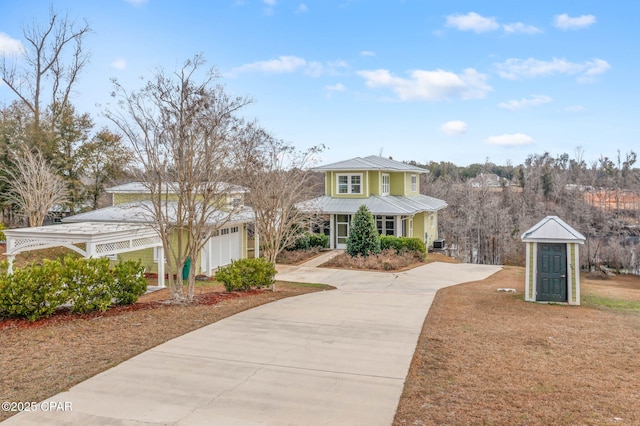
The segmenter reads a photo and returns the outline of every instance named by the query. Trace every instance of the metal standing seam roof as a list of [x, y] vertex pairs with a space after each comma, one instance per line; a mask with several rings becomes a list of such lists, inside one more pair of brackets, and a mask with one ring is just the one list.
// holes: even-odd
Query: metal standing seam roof
[[[140, 194], [146, 194], [150, 193], [148, 185], [142, 182], [137, 181], [123, 184], [108, 188], [104, 191], [108, 193], [125, 194], [135, 193]], [[221, 192], [227, 192], [231, 193], [246, 192], [246, 188], [239, 185], [232, 184], [221, 182], [217, 183], [221, 187]], [[176, 193], [176, 187], [177, 183], [165, 183], [163, 185], [163, 191], [167, 191], [172, 194]]]
[[[125, 203], [88, 212], [68, 217], [63, 219], [63, 223], [96, 222], [137, 223], [146, 224], [156, 222], [151, 212], [151, 201], [134, 201], [136, 202]], [[232, 213], [229, 219], [228, 212], [218, 211], [211, 216], [209, 223], [214, 226], [219, 223], [223, 223], [229, 226], [253, 221], [255, 216], [253, 210], [248, 207], [244, 207], [238, 211]], [[169, 215], [175, 219], [177, 203], [170, 201], [166, 203], [165, 208]]]
[[335, 214], [352, 214], [356, 212], [361, 205], [365, 205], [373, 215], [411, 215], [425, 211], [435, 212], [447, 206], [446, 202], [442, 200], [424, 195], [410, 196], [378, 196], [374, 195], [367, 198], [333, 198], [329, 196], [323, 196], [299, 204], [298, 207], [305, 211]]
[[334, 171], [344, 171], [371, 170], [399, 172], [428, 173], [428, 170], [419, 167], [382, 157], [373, 155], [366, 157], [356, 157], [351, 159], [312, 168], [312, 170], [317, 172]]
[[574, 242], [581, 244], [587, 239], [582, 234], [563, 221], [557, 216], [547, 216], [542, 220], [521, 235], [522, 242], [557, 242], [559, 243]]

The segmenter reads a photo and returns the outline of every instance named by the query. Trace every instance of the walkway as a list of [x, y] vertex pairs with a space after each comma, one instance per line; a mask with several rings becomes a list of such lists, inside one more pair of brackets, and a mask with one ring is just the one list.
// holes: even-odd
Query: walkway
[[325, 283], [337, 286], [338, 290], [321, 292], [282, 300], [258, 307], [217, 322], [158, 346], [49, 399], [71, 403], [73, 411], [22, 413], [7, 420], [6, 425], [77, 424], [124, 425], [159, 424], [195, 425], [391, 425], [424, 319], [436, 291], [448, 285], [485, 278], [501, 268], [492, 266], [434, 263], [401, 273], [360, 272], [310, 267], [279, 267], [279, 280]]

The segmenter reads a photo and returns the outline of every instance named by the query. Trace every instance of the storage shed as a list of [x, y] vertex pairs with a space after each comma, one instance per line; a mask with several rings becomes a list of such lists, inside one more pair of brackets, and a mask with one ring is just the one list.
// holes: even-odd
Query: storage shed
[[521, 238], [526, 244], [525, 301], [566, 303], [572, 305], [580, 305], [579, 245], [584, 244], [586, 238], [580, 233], [556, 216], [548, 216], [522, 234]]

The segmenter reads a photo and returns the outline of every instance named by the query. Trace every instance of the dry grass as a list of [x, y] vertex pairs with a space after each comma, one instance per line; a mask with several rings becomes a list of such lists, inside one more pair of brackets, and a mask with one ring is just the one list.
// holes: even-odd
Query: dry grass
[[[206, 283], [197, 289], [198, 303], [191, 305], [173, 305], [160, 302], [168, 297], [168, 291], [164, 290], [143, 296], [138, 303], [131, 306], [111, 309], [104, 313], [95, 313], [84, 315], [57, 314], [47, 319], [31, 323], [25, 320], [0, 320], [0, 370], [2, 379], [0, 383], [0, 400], [5, 401], [41, 401], [159, 344], [211, 323], [262, 304], [287, 297], [326, 289], [331, 287], [277, 282], [277, 292], [267, 291], [255, 291], [247, 293], [224, 293], [221, 284]], [[8, 417], [13, 413], [0, 411], [0, 421]]]
[[[506, 267], [503, 271], [483, 281], [450, 287], [439, 291], [426, 318], [395, 419], [394, 425], [469, 425], [473, 424], [526, 425], [571, 425], [640, 424], [640, 289], [640, 279], [636, 277], [615, 277], [607, 281], [582, 280], [583, 307], [524, 302], [524, 270], [517, 267]], [[517, 294], [495, 291], [500, 287], [517, 288]]]

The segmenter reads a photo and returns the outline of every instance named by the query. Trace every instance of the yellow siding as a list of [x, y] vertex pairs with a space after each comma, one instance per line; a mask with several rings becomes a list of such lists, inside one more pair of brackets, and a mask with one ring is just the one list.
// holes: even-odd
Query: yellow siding
[[534, 301], [534, 288], [536, 284], [535, 279], [535, 272], [534, 274], [535, 265], [534, 258], [537, 247], [536, 243], [530, 242], [529, 245], [529, 258], [527, 263], [529, 278], [529, 296], [527, 300]]
[[[337, 172], [334, 171], [330, 172], [331, 176], [331, 181], [330, 192], [332, 197], [339, 198], [367, 198], [368, 194], [367, 192], [370, 185], [368, 173], [363, 171], [343, 171]], [[362, 174], [361, 188], [362, 194], [337, 194], [337, 175], [341, 175], [343, 174]]]
[[377, 171], [367, 171], [369, 186], [368, 184], [368, 189], [369, 195], [380, 195], [381, 191], [381, 172]]
[[578, 303], [577, 296], [577, 288], [579, 281], [579, 276], [580, 270], [575, 263], [576, 259], [576, 244], [570, 242], [569, 258], [568, 262], [571, 266], [571, 299], [573, 303]]
[[[424, 240], [425, 226], [425, 215], [429, 213], [422, 212], [414, 215], [413, 222], [413, 233], [412, 237], [419, 238], [420, 240]], [[427, 247], [429, 244], [426, 241]]]
[[395, 173], [390, 173], [390, 195], [402, 196], [405, 195], [405, 173], [401, 172], [397, 172]]

